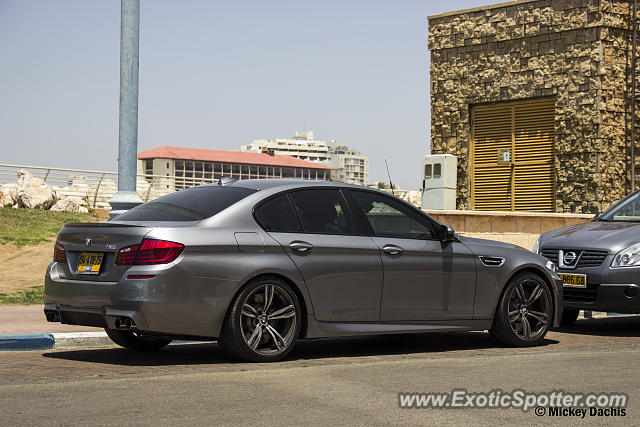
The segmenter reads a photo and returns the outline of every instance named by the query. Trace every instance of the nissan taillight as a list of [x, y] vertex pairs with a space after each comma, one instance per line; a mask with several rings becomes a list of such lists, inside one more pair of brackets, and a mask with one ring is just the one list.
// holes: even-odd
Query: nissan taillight
[[145, 239], [140, 245], [136, 245], [123, 248], [118, 252], [116, 260], [116, 265], [139, 265], [162, 264], [169, 263], [177, 259], [184, 249], [184, 245], [174, 242], [150, 239]]
[[54, 247], [53, 261], [60, 263], [66, 263], [66, 253], [64, 248], [57, 240]]

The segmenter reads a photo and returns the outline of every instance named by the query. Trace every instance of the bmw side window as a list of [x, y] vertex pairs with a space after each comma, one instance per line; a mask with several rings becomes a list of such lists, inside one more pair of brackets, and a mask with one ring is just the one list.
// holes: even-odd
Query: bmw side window
[[259, 205], [256, 209], [254, 215], [256, 220], [266, 231], [283, 232], [300, 232], [301, 228], [297, 217], [293, 207], [285, 193]]
[[431, 223], [417, 212], [397, 201], [392, 198], [373, 193], [361, 191], [351, 191], [351, 193], [364, 213], [376, 236], [413, 239], [434, 239], [435, 234]]
[[355, 222], [352, 217], [346, 202], [340, 191], [335, 189], [311, 189], [291, 192], [290, 195], [300, 218], [304, 231], [310, 233], [337, 234], [359, 234]]

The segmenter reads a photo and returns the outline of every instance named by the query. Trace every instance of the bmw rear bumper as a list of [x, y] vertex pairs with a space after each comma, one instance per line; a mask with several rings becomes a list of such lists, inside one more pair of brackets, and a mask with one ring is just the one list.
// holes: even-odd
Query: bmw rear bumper
[[[58, 265], [54, 262], [49, 267], [45, 276], [44, 309], [47, 320], [68, 324], [118, 329], [122, 329], [123, 322], [130, 318], [134, 330], [180, 336], [190, 336], [215, 338], [219, 336], [230, 298], [238, 284], [234, 282], [214, 279], [192, 277], [177, 265], [148, 266], [132, 267], [119, 282], [105, 282], [86, 280], [67, 279], [62, 276]], [[128, 279], [131, 274], [145, 274], [155, 276], [149, 279]]]

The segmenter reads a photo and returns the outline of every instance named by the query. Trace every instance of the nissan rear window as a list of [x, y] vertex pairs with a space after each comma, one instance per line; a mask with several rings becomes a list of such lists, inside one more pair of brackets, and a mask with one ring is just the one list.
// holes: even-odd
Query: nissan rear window
[[162, 197], [139, 206], [116, 217], [118, 221], [198, 221], [211, 217], [258, 190], [238, 187], [202, 186], [184, 190]]

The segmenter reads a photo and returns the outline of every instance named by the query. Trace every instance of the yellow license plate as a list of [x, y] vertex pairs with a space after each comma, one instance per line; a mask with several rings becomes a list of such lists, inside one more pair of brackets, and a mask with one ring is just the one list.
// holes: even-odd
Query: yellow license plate
[[582, 274], [564, 274], [560, 273], [559, 275], [563, 282], [563, 286], [568, 287], [587, 288], [586, 275]]
[[98, 274], [101, 266], [104, 254], [102, 253], [82, 252], [80, 256], [78, 267], [78, 272], [83, 273]]

